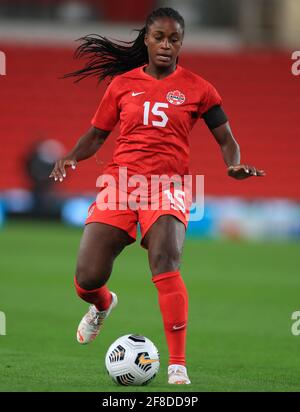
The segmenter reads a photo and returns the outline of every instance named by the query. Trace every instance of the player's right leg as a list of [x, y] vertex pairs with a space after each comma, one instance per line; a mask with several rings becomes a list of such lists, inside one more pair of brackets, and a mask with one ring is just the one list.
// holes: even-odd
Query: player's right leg
[[108, 316], [117, 303], [117, 296], [107, 288], [106, 284], [112, 271], [114, 260], [126, 246], [135, 240], [125, 232], [126, 231], [112, 225], [96, 222], [98, 223], [89, 223], [85, 227], [79, 250], [75, 280], [75, 285], [78, 296], [87, 302], [91, 304], [89, 310], [82, 319], [78, 327], [77, 334], [78, 343], [85, 344], [94, 340], [99, 333], [104, 321]]

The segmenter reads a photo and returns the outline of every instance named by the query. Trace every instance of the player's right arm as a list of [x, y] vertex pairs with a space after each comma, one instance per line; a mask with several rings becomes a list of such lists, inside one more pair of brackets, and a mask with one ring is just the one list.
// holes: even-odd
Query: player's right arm
[[66, 176], [66, 168], [71, 167], [74, 169], [76, 168], [77, 162], [88, 158], [92, 156], [96, 153], [110, 133], [110, 131], [103, 130], [92, 126], [78, 141], [72, 150], [65, 156], [61, 159], [56, 162], [54, 167], [49, 177], [54, 179], [55, 181], [59, 180], [61, 183]]
[[91, 122], [92, 126], [78, 141], [74, 148], [63, 158], [55, 163], [54, 168], [49, 177], [54, 179], [55, 181], [59, 180], [61, 182], [66, 176], [66, 168], [71, 167], [75, 169], [77, 162], [88, 158], [94, 155], [103, 143], [118, 122], [120, 113], [119, 102], [120, 87], [117, 78], [114, 78], [107, 88], [96, 112]]

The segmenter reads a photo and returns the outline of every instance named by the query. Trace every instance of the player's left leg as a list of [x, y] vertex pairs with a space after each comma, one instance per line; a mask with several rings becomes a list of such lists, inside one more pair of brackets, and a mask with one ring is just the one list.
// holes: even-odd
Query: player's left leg
[[190, 381], [187, 374], [186, 367], [185, 349], [186, 345], [186, 333], [188, 317], [188, 298], [187, 291], [179, 270], [185, 235], [185, 225], [178, 219], [175, 216], [166, 214], [159, 217], [151, 226], [143, 238], [142, 244], [148, 251], [148, 257], [153, 281], [158, 291], [159, 304], [163, 320], [165, 333], [169, 351], [169, 366], [168, 371], [169, 379], [169, 383], [180, 384], [189, 384]]

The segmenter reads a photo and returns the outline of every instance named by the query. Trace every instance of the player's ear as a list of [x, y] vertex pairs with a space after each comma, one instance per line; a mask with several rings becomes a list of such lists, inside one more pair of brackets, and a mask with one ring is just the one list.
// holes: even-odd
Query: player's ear
[[148, 46], [148, 34], [145, 34], [144, 39], [144, 43], [146, 46], [147, 48]]
[[184, 38], [184, 33], [183, 31], [181, 38], [181, 46], [182, 46]]

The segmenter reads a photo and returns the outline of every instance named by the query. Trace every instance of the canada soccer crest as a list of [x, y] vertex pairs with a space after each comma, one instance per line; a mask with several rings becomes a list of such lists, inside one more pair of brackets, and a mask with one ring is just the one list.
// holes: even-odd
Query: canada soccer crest
[[176, 91], [172, 91], [168, 92], [167, 96], [167, 100], [172, 104], [176, 105], [180, 105], [180, 104], [184, 103], [185, 99], [185, 95], [178, 90], [174, 90]]

